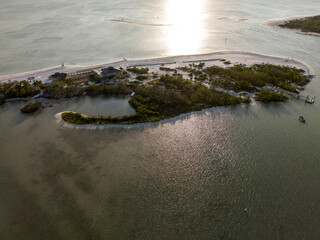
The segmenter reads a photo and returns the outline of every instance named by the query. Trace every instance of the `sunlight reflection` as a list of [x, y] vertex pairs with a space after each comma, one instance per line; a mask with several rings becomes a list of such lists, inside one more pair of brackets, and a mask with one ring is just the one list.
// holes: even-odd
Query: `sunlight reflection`
[[197, 53], [201, 46], [204, 37], [203, 22], [203, 18], [204, 0], [167, 0], [166, 7], [166, 22], [172, 24], [172, 26], [166, 28], [166, 40], [168, 48], [169, 55], [190, 54]]

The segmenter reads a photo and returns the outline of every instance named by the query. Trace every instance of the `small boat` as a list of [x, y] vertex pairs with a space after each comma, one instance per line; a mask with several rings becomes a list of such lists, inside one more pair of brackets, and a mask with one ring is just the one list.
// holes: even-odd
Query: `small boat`
[[299, 121], [305, 123], [305, 120], [303, 116], [299, 116]]
[[311, 98], [310, 99], [308, 95], [305, 101], [306, 103], [313, 104], [315, 101], [315, 97]]

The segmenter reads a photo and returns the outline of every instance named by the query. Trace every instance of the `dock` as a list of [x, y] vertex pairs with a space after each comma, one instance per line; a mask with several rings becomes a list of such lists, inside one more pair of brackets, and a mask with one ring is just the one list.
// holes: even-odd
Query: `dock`
[[284, 90], [282, 90], [285, 96], [290, 98], [291, 96], [291, 98], [300, 99], [306, 102], [308, 100], [309, 100], [311, 101], [307, 103], [314, 103], [315, 101], [315, 95], [314, 97], [306, 96], [296, 93], [291, 92]]

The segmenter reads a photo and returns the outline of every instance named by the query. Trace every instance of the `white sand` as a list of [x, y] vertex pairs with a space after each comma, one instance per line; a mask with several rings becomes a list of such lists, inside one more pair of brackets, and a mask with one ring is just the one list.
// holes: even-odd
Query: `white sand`
[[288, 21], [298, 19], [302, 19], [308, 17], [313, 17], [311, 16], [300, 16], [298, 17], [293, 17], [282, 19], [272, 20], [264, 22], [260, 25], [262, 25], [275, 29], [279, 29], [284, 31], [293, 32], [299, 34], [314, 36], [318, 36], [319, 38], [320, 34], [319, 33], [309, 32], [303, 32], [299, 29], [284, 28], [279, 26], [280, 25]]
[[128, 61], [123, 60], [106, 63], [87, 66], [67, 66], [63, 67], [61, 66], [23, 73], [0, 76], [0, 82], [12, 81], [16, 80], [18, 81], [25, 80], [29, 77], [34, 76], [36, 80], [47, 81], [49, 77], [56, 72], [61, 72], [70, 73], [82, 70], [106, 68], [110, 66], [126, 68], [135, 66], [140, 67], [147, 67], [151, 70], [148, 72], [163, 73], [163, 71], [159, 71], [159, 67], [163, 65], [167, 67], [174, 68], [184, 66], [194, 62], [195, 63], [204, 62], [206, 67], [214, 65], [226, 67], [226, 65], [219, 59], [224, 59], [229, 60], [232, 64], [228, 66], [236, 64], [244, 64], [249, 66], [255, 64], [267, 63], [277, 65], [293, 67], [305, 70], [306, 75], [312, 75], [313, 73], [312, 69], [306, 64], [298, 60], [286, 57], [280, 57], [244, 51], [220, 51], [211, 53], [195, 55], [187, 55], [156, 58], [149, 59], [127, 60]]

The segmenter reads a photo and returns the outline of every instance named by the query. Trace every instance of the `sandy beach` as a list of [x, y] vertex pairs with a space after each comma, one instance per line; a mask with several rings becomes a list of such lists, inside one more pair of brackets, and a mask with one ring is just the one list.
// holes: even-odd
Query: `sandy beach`
[[269, 27], [275, 29], [279, 29], [285, 31], [291, 32], [304, 35], [316, 36], [320, 37], [320, 35], [319, 33], [309, 32], [303, 32], [299, 29], [295, 29], [285, 28], [278, 26], [288, 21], [295, 20], [304, 19], [302, 18], [311, 17], [313, 16], [300, 16], [298, 17], [293, 17], [281, 19], [272, 20], [261, 23], [261, 25]]
[[207, 67], [215, 65], [224, 67], [226, 66], [221, 60], [222, 58], [231, 62], [230, 66], [237, 64], [251, 65], [256, 64], [267, 63], [277, 65], [294, 67], [305, 70], [306, 75], [313, 75], [313, 70], [306, 64], [298, 60], [286, 57], [281, 57], [261, 54], [259, 53], [243, 51], [219, 51], [211, 53], [194, 55], [187, 55], [164, 57], [148, 59], [140, 59], [132, 60], [126, 59], [105, 63], [86, 66], [60, 66], [21, 73], [0, 76], [0, 82], [13, 81], [19, 81], [26, 80], [30, 77], [35, 77], [35, 80], [46, 82], [51, 75], [57, 72], [71, 73], [86, 70], [92, 70], [104, 68], [111, 66], [116, 67], [121, 67], [125, 69], [128, 67], [148, 67], [150, 72], [161, 73], [165, 72], [159, 70], [159, 66], [169, 66], [173, 68], [185, 66], [191, 63], [195, 63], [204, 62]]

